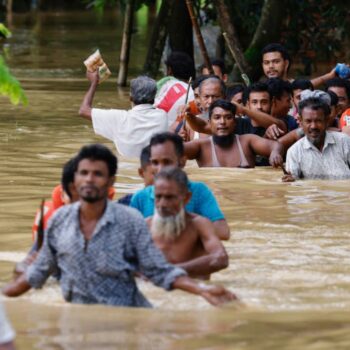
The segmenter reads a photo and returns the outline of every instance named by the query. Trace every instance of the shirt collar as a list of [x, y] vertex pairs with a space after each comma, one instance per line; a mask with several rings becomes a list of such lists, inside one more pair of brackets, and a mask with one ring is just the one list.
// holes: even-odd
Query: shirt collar
[[[333, 132], [327, 132], [326, 130], [326, 134], [324, 143], [323, 150], [329, 145], [334, 144], [336, 143], [335, 139], [332, 133]], [[317, 149], [308, 139], [306, 135], [303, 139], [303, 148], [305, 149], [309, 149], [313, 148]]]
[[155, 109], [155, 107], [151, 104], [139, 104], [135, 106], [132, 109], [132, 111], [137, 111], [149, 109]]

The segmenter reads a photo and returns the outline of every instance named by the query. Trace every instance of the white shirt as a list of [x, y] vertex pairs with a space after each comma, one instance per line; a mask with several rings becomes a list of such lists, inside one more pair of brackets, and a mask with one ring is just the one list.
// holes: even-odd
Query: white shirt
[[10, 342], [14, 340], [15, 334], [7, 319], [2, 303], [0, 303], [0, 345], [3, 344]]
[[322, 151], [317, 148], [308, 140], [306, 136], [301, 139], [288, 149], [287, 153], [286, 166], [287, 170], [296, 178], [319, 179], [345, 179], [350, 178], [350, 137], [340, 132], [326, 132], [325, 142]]
[[151, 137], [156, 133], [163, 132], [168, 130], [168, 124], [167, 115], [163, 110], [155, 108], [150, 104], [141, 104], [136, 106], [129, 110], [109, 109], [111, 110], [92, 108], [92, 122], [95, 133], [113, 141], [119, 154], [128, 157], [139, 157], [142, 149], [149, 144]]

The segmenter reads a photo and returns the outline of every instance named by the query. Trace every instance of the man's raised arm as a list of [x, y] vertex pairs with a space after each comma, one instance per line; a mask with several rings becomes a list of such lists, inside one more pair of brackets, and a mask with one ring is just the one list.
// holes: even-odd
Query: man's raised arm
[[99, 74], [97, 69], [95, 72], [87, 72], [87, 77], [91, 84], [86, 94], [85, 95], [79, 110], [79, 115], [87, 119], [91, 120], [92, 104], [94, 96], [99, 80]]

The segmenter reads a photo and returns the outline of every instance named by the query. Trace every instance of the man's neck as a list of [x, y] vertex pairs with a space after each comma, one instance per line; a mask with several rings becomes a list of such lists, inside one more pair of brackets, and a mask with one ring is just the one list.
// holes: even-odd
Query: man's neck
[[80, 209], [80, 218], [86, 221], [95, 221], [99, 220], [102, 216], [105, 210], [107, 203], [107, 199], [103, 199], [92, 203], [82, 200], [79, 202], [81, 202]]

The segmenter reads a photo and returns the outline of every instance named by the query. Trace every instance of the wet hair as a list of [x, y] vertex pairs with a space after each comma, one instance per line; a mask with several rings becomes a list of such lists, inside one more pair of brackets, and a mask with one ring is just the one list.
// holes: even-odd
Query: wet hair
[[140, 76], [131, 80], [130, 87], [130, 92], [132, 100], [135, 105], [144, 104], [153, 104], [156, 94], [157, 90], [156, 81], [146, 76]]
[[151, 156], [150, 149], [150, 145], [149, 145], [145, 147], [144, 147], [141, 152], [140, 157], [140, 164], [142, 169], [145, 169], [151, 163], [150, 160], [150, 154]]
[[182, 138], [178, 135], [174, 133], [168, 132], [164, 132], [162, 133], [158, 133], [152, 136], [152, 137], [150, 141], [150, 149], [154, 146], [159, 144], [163, 144], [169, 141], [173, 143], [175, 150], [176, 153], [179, 158], [184, 156], [184, 147]]
[[271, 78], [266, 81], [266, 83], [268, 87], [268, 91], [270, 94], [271, 98], [275, 97], [277, 99], [281, 99], [282, 95], [285, 93], [291, 94], [292, 92], [291, 84], [287, 81], [283, 80], [279, 78]]
[[221, 92], [223, 97], [225, 97], [226, 90], [226, 86], [225, 84], [218, 76], [214, 75], [210, 75], [206, 77], [208, 78], [204, 80], [199, 84], [199, 94], [201, 91], [201, 89], [205, 84], [210, 83], [218, 83], [220, 86]]
[[288, 72], [290, 68], [292, 63], [291, 58], [288, 52], [284, 46], [279, 43], [271, 43], [267, 45], [261, 50], [261, 56], [263, 59], [264, 54], [274, 52], [279, 52], [284, 60], [288, 60], [289, 61], [288, 70]]
[[113, 154], [111, 150], [105, 146], [101, 144], [90, 144], [92, 145], [87, 145], [81, 148], [79, 152], [76, 157], [76, 169], [78, 169], [79, 164], [81, 160], [88, 159], [94, 161], [104, 161], [108, 168], [109, 176], [114, 176], [117, 171], [117, 157]]
[[348, 99], [350, 99], [350, 82], [341, 78], [337, 77], [338, 78], [331, 79], [327, 81], [325, 85], [326, 87], [326, 92], [328, 92], [329, 88], [332, 87], [337, 87], [344, 88], [346, 92]]
[[193, 90], [197, 88], [203, 81], [209, 78], [209, 76], [207, 75], [201, 75], [196, 78], [197, 79], [192, 80], [191, 85], [191, 86]]
[[209, 119], [211, 118], [214, 108], [219, 107], [227, 111], [230, 111], [234, 116], [236, 113], [236, 106], [230, 102], [226, 100], [220, 99], [218, 99], [210, 105], [209, 110]]
[[269, 99], [273, 98], [272, 97], [267, 84], [262, 82], [256, 82], [247, 87], [244, 92], [243, 97], [243, 103], [246, 104], [249, 99], [251, 93], [254, 92], [267, 92], [269, 95]]
[[75, 157], [73, 157], [73, 158], [66, 162], [63, 167], [61, 178], [61, 184], [64, 191], [66, 192], [70, 199], [72, 199], [72, 194], [70, 191], [70, 186], [68, 186], [74, 182], [74, 176], [77, 169], [77, 161]]
[[157, 180], [162, 179], [176, 182], [180, 189], [184, 192], [188, 192], [188, 187], [189, 183], [187, 175], [181, 168], [172, 166], [167, 166], [169, 167], [164, 167], [159, 173], [155, 175], [154, 182], [155, 184]]
[[194, 62], [193, 60], [187, 53], [179, 51], [173, 51], [168, 57], [165, 62], [167, 66], [171, 68], [173, 76], [176, 78], [184, 80], [189, 80], [190, 77], [195, 78], [195, 71]]
[[338, 96], [337, 95], [337, 94], [332, 91], [327, 91], [327, 93], [330, 97], [331, 99], [330, 106], [336, 106], [338, 104], [339, 100]]
[[302, 112], [305, 108], [309, 108], [313, 110], [317, 110], [321, 109], [324, 113], [325, 118], [329, 116], [331, 111], [330, 110], [330, 106], [324, 101], [320, 98], [316, 97], [311, 97], [301, 101], [298, 106], [299, 113], [302, 119]]
[[236, 94], [244, 92], [245, 89], [243, 85], [239, 84], [237, 85], [230, 86], [226, 88], [226, 99], [227, 101], [231, 101], [232, 99]]
[[306, 79], [295, 79], [291, 84], [292, 94], [294, 94], [294, 90], [300, 89], [301, 90], [308, 90], [306, 89], [313, 91], [314, 89], [314, 87], [310, 80]]

